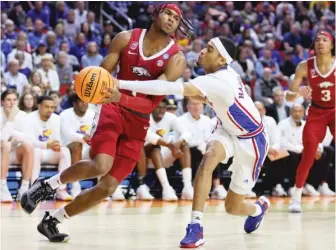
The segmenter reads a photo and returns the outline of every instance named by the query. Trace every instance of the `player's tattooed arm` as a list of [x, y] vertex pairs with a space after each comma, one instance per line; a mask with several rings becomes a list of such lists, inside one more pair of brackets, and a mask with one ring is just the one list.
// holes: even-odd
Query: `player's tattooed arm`
[[286, 94], [286, 100], [289, 101], [293, 101], [299, 96], [308, 96], [311, 94], [311, 90], [309, 87], [305, 86], [300, 87], [300, 85], [305, 77], [307, 77], [307, 61], [302, 61], [297, 67], [295, 72], [295, 76], [292, 82], [289, 87], [289, 89]]

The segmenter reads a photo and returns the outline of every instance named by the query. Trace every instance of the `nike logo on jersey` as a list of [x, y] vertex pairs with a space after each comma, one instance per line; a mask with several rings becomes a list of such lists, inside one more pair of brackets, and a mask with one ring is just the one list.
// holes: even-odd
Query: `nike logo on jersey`
[[130, 51], [128, 51], [128, 54], [132, 55], [136, 55], [138, 54]]
[[149, 127], [148, 126], [144, 126], [144, 128], [146, 131]]
[[132, 66], [133, 71], [131, 72], [137, 75], [138, 76], [144, 76], [151, 77], [151, 76], [148, 71], [148, 70], [142, 67], [134, 66]]
[[330, 82], [323, 82], [319, 84], [320, 88], [327, 88], [333, 86], [334, 84]]

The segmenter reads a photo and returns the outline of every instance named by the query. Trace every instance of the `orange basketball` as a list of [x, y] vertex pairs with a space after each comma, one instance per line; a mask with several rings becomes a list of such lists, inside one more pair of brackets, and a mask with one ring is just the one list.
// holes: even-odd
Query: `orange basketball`
[[88, 103], [97, 104], [101, 102], [106, 92], [108, 87], [113, 88], [114, 86], [113, 78], [109, 72], [103, 68], [96, 66], [91, 66], [85, 68], [79, 72], [75, 79], [75, 90], [80, 99]]

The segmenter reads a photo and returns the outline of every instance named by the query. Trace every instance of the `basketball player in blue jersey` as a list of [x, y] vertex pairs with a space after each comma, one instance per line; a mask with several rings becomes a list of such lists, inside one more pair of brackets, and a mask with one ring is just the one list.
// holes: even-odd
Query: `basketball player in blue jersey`
[[[151, 81], [124, 81], [120, 80], [117, 84], [119, 88], [147, 94], [156, 95], [182, 94], [186, 96], [199, 96], [205, 99], [215, 112], [218, 120], [217, 127], [208, 142], [206, 150], [195, 180], [193, 207], [190, 224], [188, 225], [186, 235], [180, 243], [182, 248], [194, 248], [204, 244], [202, 221], [204, 206], [211, 187], [212, 173], [220, 161], [225, 163], [233, 156], [233, 162], [230, 168], [232, 172], [230, 187], [225, 202], [226, 211], [233, 215], [248, 216], [245, 222], [244, 228], [247, 233], [255, 231], [261, 223], [270, 205], [269, 200], [263, 196], [254, 204], [245, 201], [245, 196], [254, 186], [257, 180], [262, 166], [268, 151], [268, 139], [258, 111], [253, 102], [246, 92], [240, 77], [229, 65], [233, 60], [236, 48], [232, 41], [224, 37], [212, 39], [201, 52], [197, 63], [203, 67], [207, 74], [184, 83], [171, 82], [159, 80]], [[113, 100], [114, 90], [110, 88], [110, 99]]]

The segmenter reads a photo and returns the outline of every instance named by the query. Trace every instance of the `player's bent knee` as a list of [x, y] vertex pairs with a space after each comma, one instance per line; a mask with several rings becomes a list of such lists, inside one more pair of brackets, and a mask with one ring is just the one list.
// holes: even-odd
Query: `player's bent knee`
[[2, 153], [9, 153], [11, 150], [11, 143], [9, 142], [1, 142], [1, 149]]
[[102, 193], [102, 196], [105, 197], [111, 196], [115, 191], [119, 184], [117, 180], [113, 177], [109, 175], [104, 175], [106, 176], [102, 177], [98, 184], [98, 186], [100, 189]]
[[114, 162], [114, 158], [111, 156], [104, 154], [100, 154], [96, 156], [95, 163], [96, 163], [95, 165], [97, 172], [98, 175], [103, 176], [101, 175], [106, 175], [111, 169]]
[[22, 148], [23, 152], [23, 153], [28, 154], [33, 154], [34, 150], [34, 146], [32, 144], [28, 143], [23, 143], [20, 147]]

